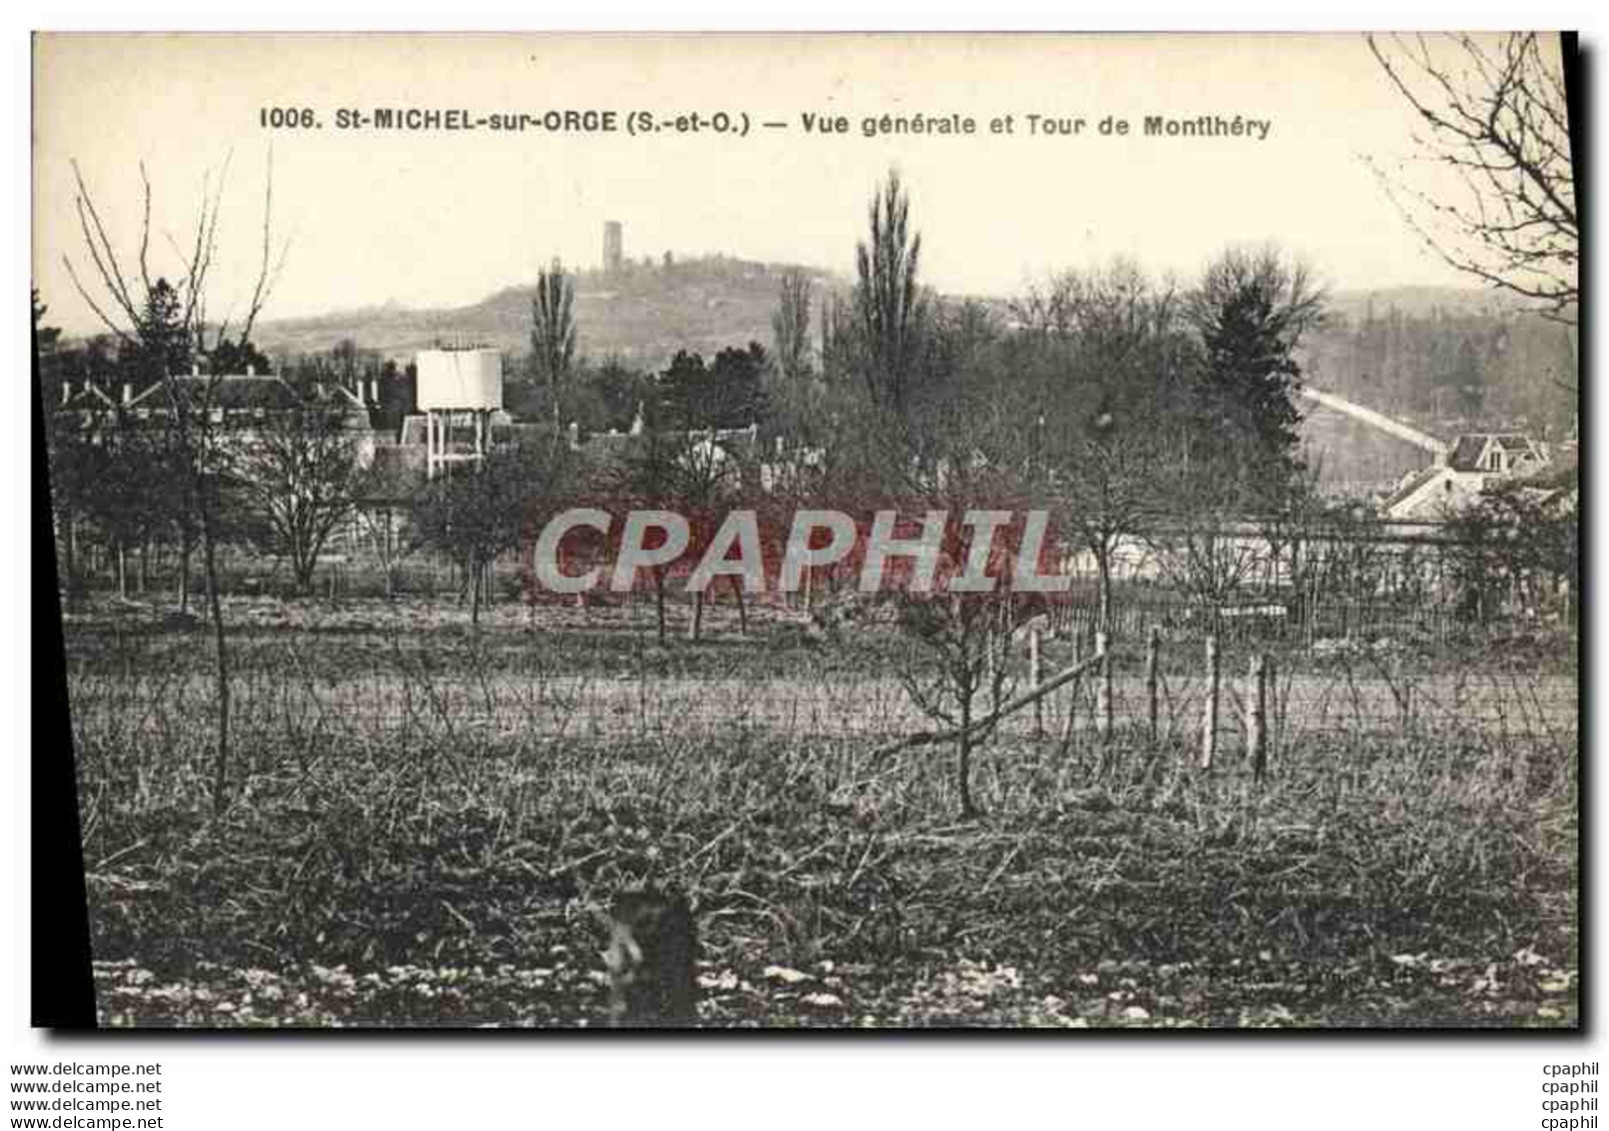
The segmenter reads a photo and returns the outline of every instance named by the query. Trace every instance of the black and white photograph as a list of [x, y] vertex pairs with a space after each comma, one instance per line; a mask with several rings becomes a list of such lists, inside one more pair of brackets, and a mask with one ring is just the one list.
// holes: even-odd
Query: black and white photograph
[[36, 718], [32, 807], [87, 934], [85, 1023], [110, 1030], [1551, 1030], [1582, 1029], [1581, 431], [1580, 46], [1569, 32], [1293, 34], [38, 34], [32, 42], [31, 275], [37, 481], [33, 615], [58, 648], [56, 718]]

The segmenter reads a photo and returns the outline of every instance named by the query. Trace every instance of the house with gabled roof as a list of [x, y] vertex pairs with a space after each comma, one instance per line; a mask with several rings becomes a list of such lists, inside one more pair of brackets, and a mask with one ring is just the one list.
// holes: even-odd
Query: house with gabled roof
[[1382, 506], [1385, 518], [1400, 521], [1439, 521], [1469, 505], [1494, 482], [1531, 476], [1543, 471], [1551, 462], [1545, 448], [1521, 433], [1504, 432], [1462, 434], [1435, 465], [1404, 477]]
[[376, 408], [363, 393], [338, 384], [324, 384], [302, 393], [275, 374], [259, 374], [249, 368], [246, 373], [209, 375], [196, 370], [138, 388], [130, 382], [65, 381], [61, 401], [56, 410], [59, 419], [75, 419], [85, 428], [94, 427], [111, 417], [135, 426], [165, 420], [172, 412], [170, 393], [193, 407], [205, 407], [213, 423], [236, 438], [248, 438], [269, 417], [301, 407], [312, 397], [344, 414], [346, 427], [364, 443], [366, 454], [372, 454], [373, 443], [371, 418]]

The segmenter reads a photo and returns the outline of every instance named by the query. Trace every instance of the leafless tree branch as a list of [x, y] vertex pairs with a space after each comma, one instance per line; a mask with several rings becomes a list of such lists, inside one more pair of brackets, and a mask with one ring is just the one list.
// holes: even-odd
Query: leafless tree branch
[[1371, 167], [1406, 222], [1435, 254], [1454, 269], [1539, 305], [1546, 316], [1573, 325], [1577, 320], [1579, 231], [1562, 69], [1547, 57], [1535, 33], [1514, 33], [1492, 47], [1468, 35], [1367, 36], [1369, 47], [1390, 83], [1414, 112], [1422, 128], [1413, 135], [1422, 152], [1421, 163], [1446, 175], [1426, 181], [1388, 172], [1371, 159]]

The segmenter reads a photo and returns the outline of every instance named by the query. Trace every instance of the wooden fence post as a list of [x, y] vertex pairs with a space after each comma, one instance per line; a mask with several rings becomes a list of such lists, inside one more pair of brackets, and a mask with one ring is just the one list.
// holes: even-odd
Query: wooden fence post
[[1097, 631], [1095, 638], [1096, 655], [1099, 659], [1097, 674], [1096, 707], [1096, 728], [1098, 736], [1103, 739], [1109, 738], [1112, 730], [1112, 666], [1108, 648], [1108, 634], [1104, 631]]
[[1252, 764], [1254, 780], [1259, 783], [1265, 779], [1267, 767], [1266, 726], [1266, 683], [1265, 679], [1266, 659], [1263, 654], [1254, 654], [1250, 660], [1245, 691], [1245, 722], [1247, 749]]
[[1268, 762], [1271, 767], [1279, 756], [1280, 746], [1285, 720], [1285, 716], [1281, 708], [1278, 690], [1277, 661], [1272, 657], [1264, 655], [1265, 667], [1263, 681], [1266, 691], [1266, 703], [1273, 708], [1273, 722], [1266, 721], [1270, 717], [1265, 714], [1265, 740], [1268, 752]]
[[1209, 635], [1206, 640], [1207, 687], [1203, 713], [1202, 736], [1200, 763], [1201, 769], [1211, 769], [1215, 755], [1220, 681], [1218, 643], [1216, 635]]
[[[1066, 706], [1061, 741], [1060, 757], [1065, 759], [1072, 750], [1074, 743], [1077, 711], [1081, 694], [1081, 681], [1075, 680], [1071, 685], [1068, 694], [1064, 697]], [[1077, 666], [1082, 661], [1080, 640], [1076, 633], [1071, 637], [1073, 666]]]
[[[986, 664], [988, 687], [998, 687], [1000, 665], [1003, 659], [998, 627], [989, 627], [985, 633]], [[1009, 628], [1004, 638], [1009, 643]]]
[[1153, 625], [1150, 629], [1147, 648], [1145, 676], [1147, 703], [1148, 734], [1150, 742], [1155, 743], [1158, 736], [1158, 704], [1160, 633], [1160, 626]]
[[[1031, 690], [1038, 690], [1043, 677], [1041, 651], [1040, 628], [1036, 625], [1031, 628], [1029, 638], [1029, 677]], [[1035, 718], [1034, 723], [1036, 737], [1042, 738], [1044, 733], [1043, 700], [1037, 700], [1034, 705]]]

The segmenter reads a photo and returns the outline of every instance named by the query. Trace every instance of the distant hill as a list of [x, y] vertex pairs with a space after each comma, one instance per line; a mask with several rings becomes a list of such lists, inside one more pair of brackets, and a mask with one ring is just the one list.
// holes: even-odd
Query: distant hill
[[[710, 356], [727, 346], [741, 346], [754, 339], [769, 346], [780, 277], [790, 265], [759, 263], [719, 255], [650, 266], [628, 263], [616, 274], [592, 269], [578, 274], [575, 314], [582, 353], [599, 360], [615, 354], [628, 366], [661, 369], [680, 348]], [[364, 348], [401, 359], [438, 342], [485, 344], [519, 355], [528, 351], [534, 284], [508, 287], [472, 305], [457, 308], [411, 309], [390, 305], [260, 324], [254, 337], [265, 353], [322, 351], [349, 337]], [[849, 284], [823, 271], [801, 268], [826, 290], [846, 290]]]
[[1394, 309], [1407, 318], [1426, 318], [1438, 316], [1504, 316], [1516, 314], [1525, 309], [1525, 303], [1516, 296], [1486, 288], [1431, 286], [1411, 286], [1366, 290], [1342, 290], [1329, 293], [1326, 306], [1331, 319], [1354, 322], [1366, 320], [1372, 312], [1377, 318]]
[[[650, 369], [662, 366], [680, 348], [707, 354], [754, 339], [768, 344], [780, 275], [791, 266], [715, 255], [666, 264], [627, 263], [618, 274], [589, 269], [578, 276], [577, 320], [583, 352], [598, 359], [615, 353], [628, 363]], [[412, 308], [391, 304], [260, 323], [255, 337], [267, 353], [323, 351], [350, 337], [364, 348], [402, 359], [439, 341], [484, 343], [517, 354], [528, 350], [534, 284], [510, 286], [469, 306], [441, 308]], [[1350, 327], [1392, 313], [1409, 320], [1509, 318], [1524, 309], [1517, 300], [1489, 290], [1446, 287], [1401, 287], [1332, 292], [1328, 304], [1333, 328]], [[848, 292], [849, 280], [817, 269], [801, 268], [828, 291]], [[1005, 298], [979, 296], [987, 304], [1004, 310]]]

